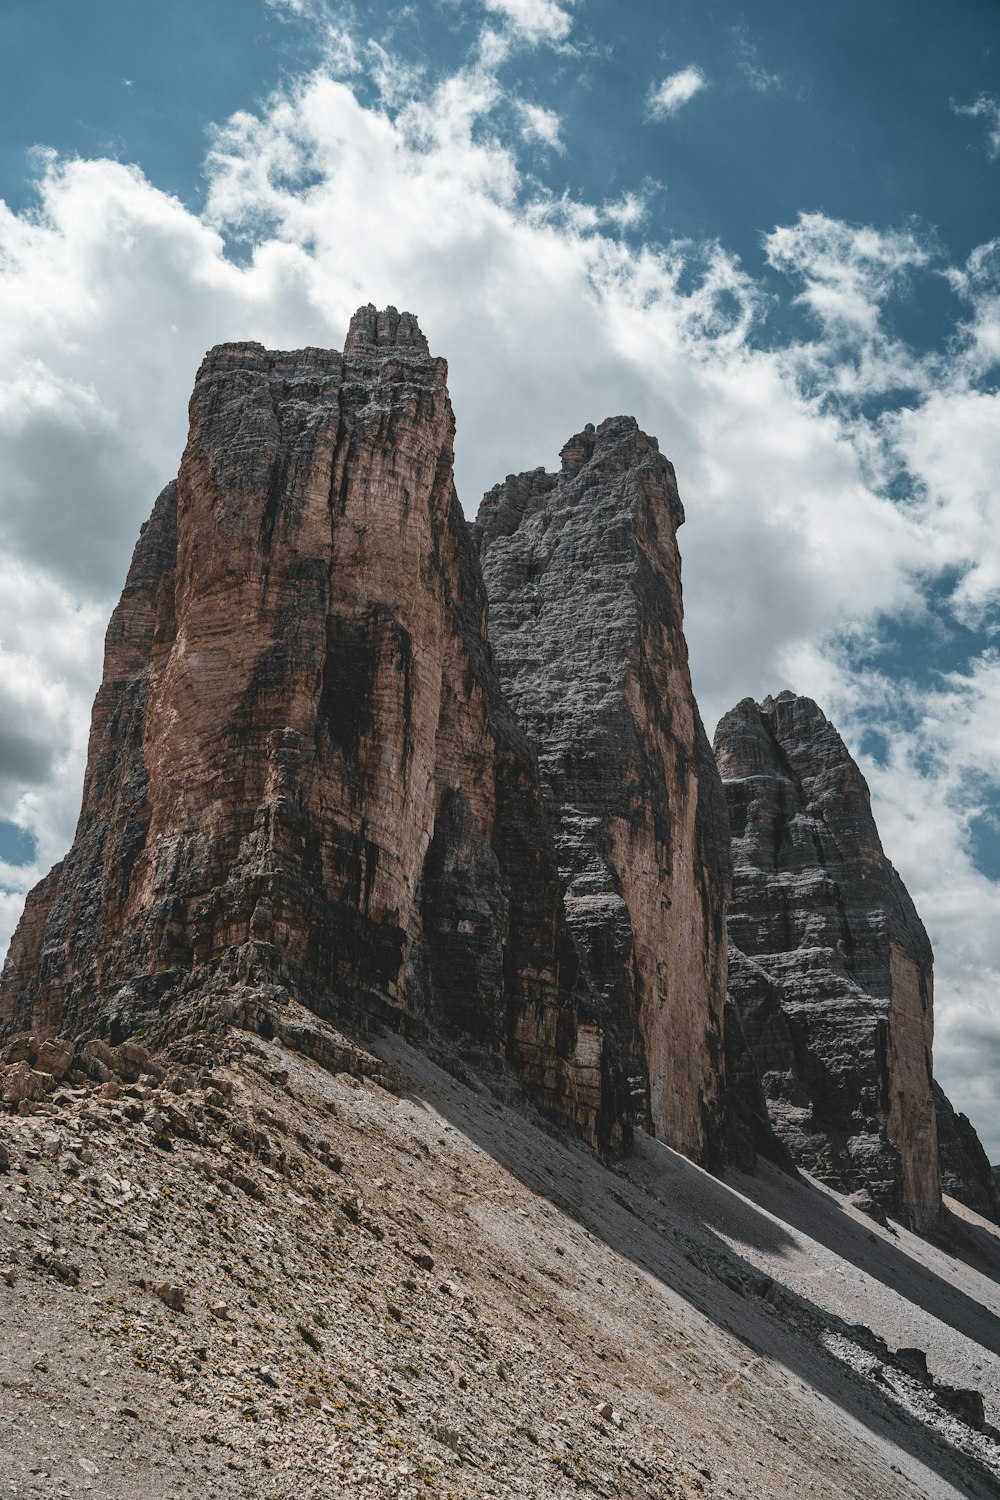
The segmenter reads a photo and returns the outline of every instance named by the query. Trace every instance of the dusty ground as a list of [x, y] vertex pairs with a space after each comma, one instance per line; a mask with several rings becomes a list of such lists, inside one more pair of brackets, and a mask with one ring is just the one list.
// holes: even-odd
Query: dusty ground
[[[0, 1118], [11, 1168], [0, 1180], [0, 1496], [99, 1496], [114, 1500], [376, 1496], [852, 1497], [1000, 1496], [1000, 1261], [1000, 1238], [973, 1215], [949, 1216], [950, 1250], [874, 1224], [810, 1182], [794, 1183], [772, 1170], [722, 1183], [645, 1138], [632, 1160], [615, 1172], [391, 1038], [355, 1055], [355, 1073], [333, 1073], [272, 1043], [237, 1032], [209, 1090], [190, 1041], [166, 1086], [62, 1087], [34, 1113]], [[942, 1406], [944, 1383], [983, 1392], [988, 1426], [980, 1433]], [[926, 1351], [930, 1379], [913, 1362], [891, 1357], [903, 1345]]]

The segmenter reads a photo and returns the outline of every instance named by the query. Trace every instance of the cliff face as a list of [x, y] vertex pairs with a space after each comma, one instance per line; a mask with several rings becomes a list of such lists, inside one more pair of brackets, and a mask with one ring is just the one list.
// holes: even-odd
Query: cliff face
[[725, 799], [693, 697], [682, 628], [680, 559], [674, 534], [684, 518], [672, 467], [630, 417], [590, 426], [566, 443], [559, 475], [539, 470], [511, 477], [484, 497], [476, 527], [490, 607], [490, 635], [504, 687], [535, 748], [556, 848], [568, 919], [588, 978], [601, 999], [603, 1015], [629, 1059], [630, 1085], [639, 1117], [669, 1144], [699, 1159], [712, 1160], [718, 1148], [722, 1118], [723, 1012], [726, 990], [725, 906], [731, 869]]
[[882, 851], [864, 779], [833, 726], [811, 700], [784, 693], [759, 705], [745, 699], [718, 724], [715, 746], [729, 807], [734, 857], [734, 885], [729, 917], [731, 987], [762, 1076], [773, 1125], [798, 1164], [843, 1190], [866, 1189], [879, 1205], [920, 1229], [931, 1227], [940, 1213], [941, 1187], [931, 1068], [932, 1024], [932, 956], [929, 941], [903, 884]]
[[442, 1030], [478, 1058], [506, 1060], [542, 1108], [614, 1151], [628, 1136], [623, 1084], [585, 991], [565, 918], [531, 750], [501, 692], [486, 637], [486, 594], [452, 482], [453, 426], [444, 361], [432, 358], [412, 317], [366, 307], [354, 317], [344, 353], [309, 349], [286, 355], [250, 343], [217, 347], [202, 365], [192, 398], [190, 435], [176, 485], [164, 491], [140, 539], [122, 601], [109, 628], [104, 681], [97, 697], [81, 819], [70, 855], [30, 896], [0, 986], [1, 1027], [117, 1037], [170, 1019], [213, 993], [250, 993], [277, 1003], [289, 989], [318, 1012]]
[[957, 1112], [937, 1082], [933, 1084], [943, 1192], [965, 1204], [984, 1217], [1000, 1224], [1000, 1184], [972, 1123], [965, 1114]]

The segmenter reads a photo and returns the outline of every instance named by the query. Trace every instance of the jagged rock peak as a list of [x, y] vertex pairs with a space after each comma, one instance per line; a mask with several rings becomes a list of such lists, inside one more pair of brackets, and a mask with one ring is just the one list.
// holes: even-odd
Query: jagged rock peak
[[683, 634], [680, 563], [675, 534], [684, 517], [672, 466], [631, 416], [617, 416], [584, 428], [565, 445], [558, 475], [538, 469], [511, 476], [484, 496], [475, 527], [490, 605], [490, 636], [505, 689], [538, 754], [542, 785], [556, 847], [566, 910], [586, 974], [600, 999], [604, 1027], [625, 1049], [637, 1117], [671, 1145], [706, 1162], [718, 1161], [724, 1129], [721, 1078], [724, 1069], [725, 911], [730, 862], [726, 809], [718, 774], [694, 701]]
[[358, 309], [352, 317], [344, 348], [344, 356], [394, 352], [429, 356], [429, 347], [414, 315], [408, 312], [399, 312], [392, 305], [381, 311], [370, 303]]
[[798, 1163], [845, 1191], [866, 1190], [882, 1208], [925, 1230], [939, 1217], [941, 1198], [935, 1107], [931, 1089], [932, 957], [930, 943], [906, 889], [882, 850], [864, 778], [837, 731], [813, 700], [785, 691], [758, 704], [747, 698], [722, 718], [714, 742], [728, 802], [733, 846], [733, 891], [729, 914], [731, 992], [740, 1008], [748, 1041], [757, 1055], [772, 1121]]
[[268, 351], [253, 342], [218, 346], [203, 361], [191, 400], [189, 438], [176, 484], [167, 488], [142, 536], [108, 639], [104, 678], [95, 706], [83, 808], [70, 854], [30, 895], [0, 983], [0, 1029], [119, 1040], [143, 1029], [162, 1035], [200, 1021], [221, 1003], [271, 1017], [291, 998], [325, 1015], [434, 1035], [520, 1084], [542, 1110], [614, 1153], [629, 1139], [622, 1073], [595, 1016], [567, 925], [532, 752], [503, 694], [486, 637], [486, 601], [479, 565], [452, 483], [454, 421], [442, 360], [432, 358], [412, 315], [363, 307], [353, 320], [345, 350]]

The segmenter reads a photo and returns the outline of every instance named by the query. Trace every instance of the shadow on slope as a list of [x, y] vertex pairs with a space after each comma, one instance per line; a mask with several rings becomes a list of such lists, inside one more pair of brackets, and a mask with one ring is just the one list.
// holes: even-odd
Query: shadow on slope
[[837, 1322], [825, 1309], [787, 1287], [778, 1287], [776, 1301], [801, 1310], [801, 1320], [780, 1316], [771, 1302], [736, 1289], [711, 1266], [718, 1257], [735, 1281], [761, 1282], [760, 1268], [734, 1253], [723, 1235], [779, 1256], [802, 1250], [783, 1216], [801, 1233], [828, 1245], [835, 1253], [974, 1341], [1000, 1353], [1000, 1320], [901, 1251], [882, 1242], [874, 1250], [864, 1229], [809, 1183], [780, 1179], [788, 1186], [777, 1215], [752, 1201], [757, 1179], [741, 1178], [739, 1192], [654, 1140], [639, 1135], [635, 1156], [616, 1170], [605, 1168], [584, 1148], [527, 1123], [484, 1091], [476, 1093], [394, 1038], [375, 1045], [401, 1065], [413, 1103], [432, 1107], [532, 1192], [545, 1199], [644, 1273], [683, 1299], [755, 1355], [779, 1364], [868, 1430], [880, 1445], [888, 1445], [888, 1459], [907, 1456], [962, 1494], [1000, 1498], [1000, 1481], [990, 1468], [905, 1411], [816, 1342], [814, 1328]]
[[[765, 1172], [742, 1183], [740, 1190], [759, 1207], [820, 1244], [899, 1295], [994, 1354], [1000, 1356], [1000, 1319], [983, 1305], [908, 1254], [901, 1245], [894, 1244], [842, 1210], [833, 1198], [809, 1181], [790, 1185], [789, 1192], [770, 1174]], [[932, 1242], [992, 1279], [1000, 1282], [1000, 1256], [997, 1244], [988, 1233], [948, 1213], [945, 1233]], [[756, 1244], [754, 1225], [748, 1225], [748, 1244]]]

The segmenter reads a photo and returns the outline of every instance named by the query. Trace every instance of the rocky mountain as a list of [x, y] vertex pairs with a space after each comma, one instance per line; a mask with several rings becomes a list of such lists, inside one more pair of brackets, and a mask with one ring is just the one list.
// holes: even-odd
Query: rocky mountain
[[963, 1203], [984, 1217], [1000, 1225], [1000, 1183], [997, 1179], [998, 1169], [990, 1166], [988, 1158], [972, 1123], [966, 1115], [955, 1110], [939, 1084], [933, 1085], [943, 1191], [951, 1197]]
[[[353, 319], [344, 351], [216, 347], [198, 372], [181, 472], [156, 500], [109, 628], [77, 834], [68, 855], [30, 895], [0, 981], [0, 1480], [12, 1495], [98, 1493], [112, 1500], [318, 1500], [329, 1495], [718, 1500], [935, 1500], [1000, 1495], [1000, 1245], [991, 1172], [970, 1124], [931, 1083], [931, 949], [908, 896], [881, 850], [860, 772], [815, 704], [786, 694], [726, 716], [712, 757], [690, 688], [676, 534], [683, 515], [672, 468], [631, 418], [613, 418], [570, 439], [559, 471], [507, 477], [468, 526], [455, 497], [447, 374], [410, 315], [365, 307]], [[956, 1205], [935, 1237], [940, 1205], [939, 1164]]]
[[0, 1029], [69, 1036], [173, 1035], [219, 1012], [244, 1014], [275, 1035], [290, 994], [320, 1014], [440, 1034], [473, 1061], [508, 1073], [542, 1109], [614, 1155], [628, 1142], [631, 1114], [623, 1072], [597, 1018], [566, 921], [532, 752], [501, 690], [486, 637], [486, 594], [452, 479], [454, 423], [443, 360], [432, 358], [412, 316], [366, 307], [354, 317], [344, 351], [269, 352], [256, 344], [221, 345], [205, 358], [190, 403], [190, 434], [176, 483], [164, 490], [142, 535], [107, 638], [104, 678], [95, 705], [83, 805], [71, 852], [30, 895], [0, 983]]
[[927, 1230], [940, 1214], [942, 1169], [947, 1190], [981, 1212], [995, 1212], [985, 1157], [968, 1121], [956, 1114], [932, 1081], [932, 954], [927, 936], [904, 885], [882, 850], [863, 776], [837, 732], [812, 700], [785, 692], [760, 704], [746, 699], [722, 719], [714, 744], [728, 800], [734, 852], [734, 884], [729, 914], [730, 984], [762, 1077], [773, 1126], [800, 1166], [843, 1191], [865, 1193], [883, 1210]]
[[537, 752], [543, 791], [557, 852], [567, 916], [588, 979], [601, 999], [606, 1027], [621, 1040], [640, 1117], [659, 1137], [703, 1162], [719, 1158], [723, 1113], [723, 1035], [726, 986], [725, 909], [731, 877], [726, 803], [691, 688], [682, 623], [681, 568], [675, 533], [685, 519], [672, 466], [632, 418], [620, 416], [586, 428], [564, 445], [560, 472], [533, 471], [511, 476], [483, 497], [476, 528], [490, 608], [490, 636], [505, 691]]
[[793, 1170], [792, 1161], [926, 1230], [940, 1212], [939, 1128], [948, 1185], [984, 1213], [996, 1199], [968, 1121], [931, 1094], [931, 953], [911, 901], [882, 853], [861, 774], [816, 706], [786, 694], [759, 707], [747, 700], [722, 722], [717, 743], [725, 790], [693, 697], [685, 644], [677, 531], [684, 518], [672, 465], [628, 416], [588, 426], [563, 447], [561, 471], [511, 475], [485, 497], [474, 527], [465, 523], [452, 480], [454, 422], [445, 375], [411, 315], [367, 307], [355, 314], [343, 352], [220, 345], [205, 358], [191, 399], [189, 438], [177, 478], [156, 500], [108, 631], [104, 677], [95, 703], [81, 817], [70, 853], [30, 895], [0, 979], [0, 1035], [22, 1037], [17, 1090], [37, 1096], [37, 1047], [139, 1037], [163, 1046], [197, 1029], [239, 1023], [292, 1044], [291, 1006], [368, 1031], [387, 1026], [484, 1075], [615, 1159], [629, 1148], [634, 1122], [713, 1171], [764, 1154]]

